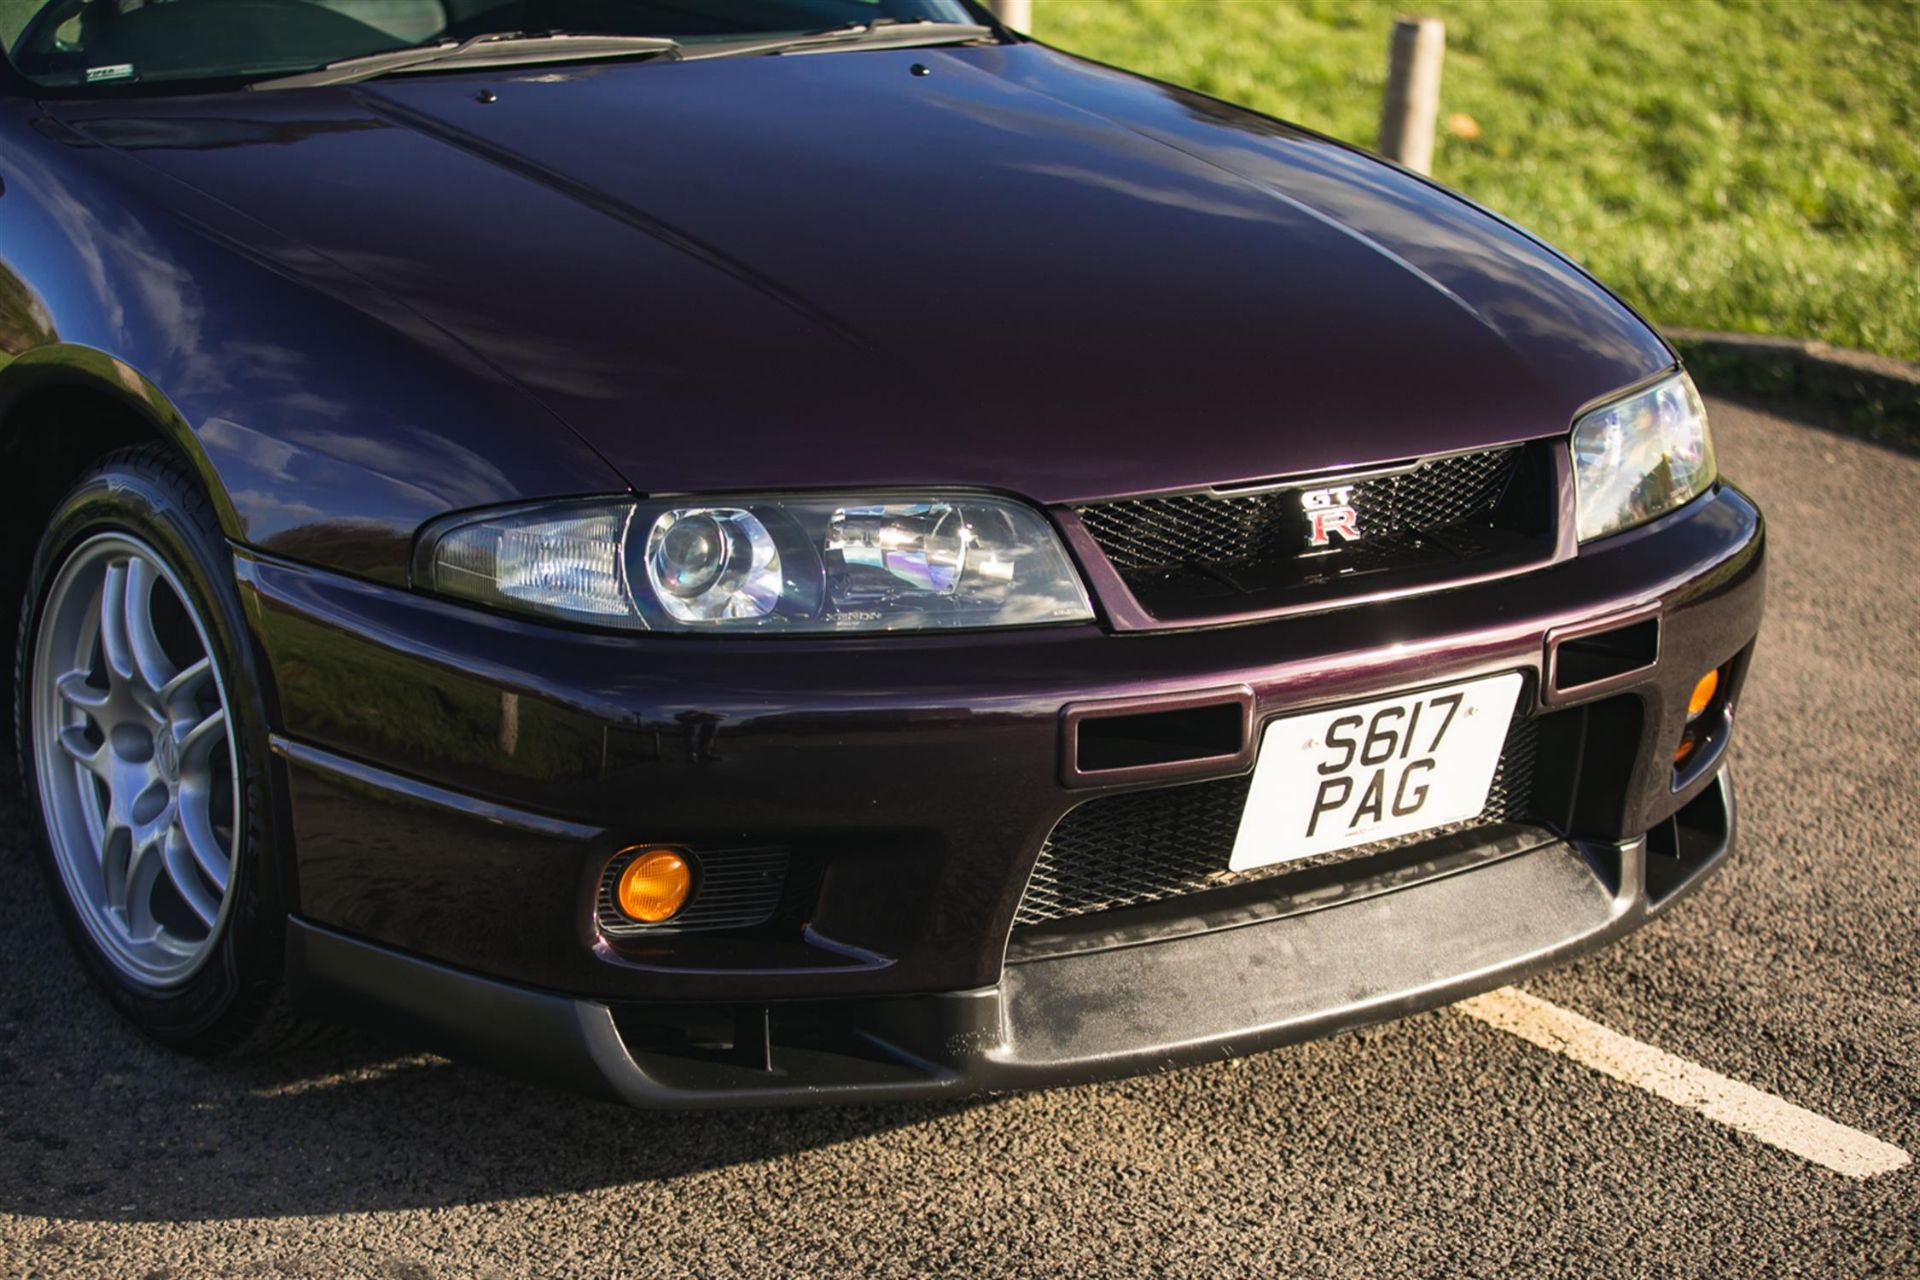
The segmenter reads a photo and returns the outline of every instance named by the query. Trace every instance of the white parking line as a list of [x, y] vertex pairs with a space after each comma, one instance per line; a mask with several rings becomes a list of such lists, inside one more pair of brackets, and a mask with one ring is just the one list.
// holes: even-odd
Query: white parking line
[[1863, 1179], [1903, 1168], [1913, 1159], [1906, 1151], [1700, 1066], [1624, 1036], [1586, 1018], [1510, 986], [1462, 1002], [1456, 1007], [1476, 1019], [1601, 1072], [1848, 1177]]

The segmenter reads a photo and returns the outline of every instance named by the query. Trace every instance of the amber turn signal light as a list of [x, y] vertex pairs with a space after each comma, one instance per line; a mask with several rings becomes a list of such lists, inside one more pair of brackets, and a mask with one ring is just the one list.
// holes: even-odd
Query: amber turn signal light
[[1719, 680], [1718, 669], [1709, 671], [1698, 680], [1690, 696], [1688, 707], [1688, 720], [1696, 719], [1706, 711], [1711, 704], [1718, 688]]
[[686, 903], [692, 887], [692, 870], [686, 858], [670, 849], [650, 849], [633, 858], [621, 872], [616, 889], [616, 904], [623, 914], [641, 923], [660, 923], [673, 917]]

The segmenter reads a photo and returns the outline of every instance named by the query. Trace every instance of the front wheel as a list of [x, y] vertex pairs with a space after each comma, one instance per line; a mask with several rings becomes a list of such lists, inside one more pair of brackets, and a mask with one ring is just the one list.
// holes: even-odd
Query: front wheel
[[64, 890], [98, 949], [126, 978], [160, 990], [184, 984], [207, 962], [231, 906], [238, 820], [244, 811], [225, 682], [205, 625], [175, 572], [152, 546], [129, 532], [101, 531], [68, 550], [45, 596], [32, 657], [32, 737], [41, 811]]
[[80, 958], [116, 1005], [144, 1031], [179, 1048], [211, 1052], [249, 1046], [293, 1028], [280, 999], [285, 917], [271, 856], [265, 724], [228, 550], [205, 497], [178, 458], [157, 446], [114, 453], [78, 485], [57, 508], [38, 550], [25, 604], [16, 660], [16, 721], [24, 788], [58, 906]]

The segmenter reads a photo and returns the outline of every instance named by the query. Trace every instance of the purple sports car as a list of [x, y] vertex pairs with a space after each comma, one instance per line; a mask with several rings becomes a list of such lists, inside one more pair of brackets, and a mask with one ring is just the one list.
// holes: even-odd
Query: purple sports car
[[1725, 752], [1763, 606], [1763, 519], [1718, 473], [1701, 398], [1665, 342], [1606, 289], [1530, 235], [1419, 176], [1288, 123], [1061, 53], [1006, 31], [969, 0], [32, 0], [0, 27], [0, 438], [8, 495], [0, 521], [21, 779], [51, 893], [80, 961], [123, 1014], [160, 1041], [202, 1054], [273, 1046], [317, 1023], [362, 1020], [582, 1090], [649, 1107], [922, 1097], [1078, 1081], [1245, 1053], [1453, 1001], [1605, 944], [1662, 913], [1725, 857], [1735, 825]]

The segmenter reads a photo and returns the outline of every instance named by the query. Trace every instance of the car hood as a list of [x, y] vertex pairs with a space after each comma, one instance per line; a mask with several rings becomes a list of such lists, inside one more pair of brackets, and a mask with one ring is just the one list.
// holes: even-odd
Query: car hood
[[1516, 441], [1564, 431], [1582, 405], [1670, 364], [1672, 354], [1634, 315], [1555, 253], [1453, 195], [1339, 145], [1227, 105], [1029, 45], [634, 64], [395, 78], [349, 87], [245, 94], [66, 107], [73, 125], [308, 245], [503, 369], [582, 435], [640, 492], [944, 484], [1007, 490], [1049, 503], [1238, 482]]

